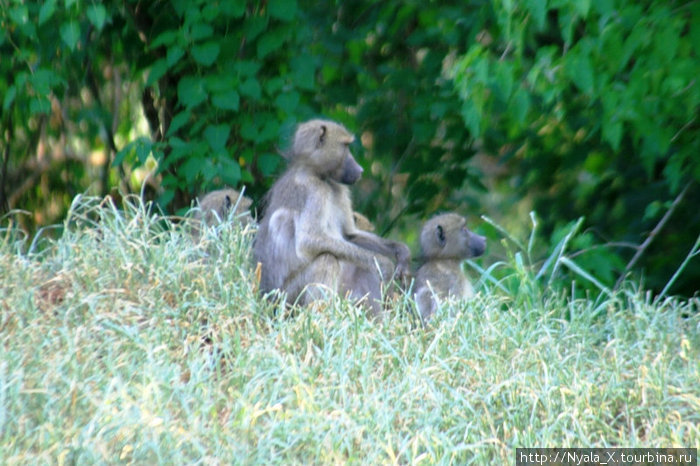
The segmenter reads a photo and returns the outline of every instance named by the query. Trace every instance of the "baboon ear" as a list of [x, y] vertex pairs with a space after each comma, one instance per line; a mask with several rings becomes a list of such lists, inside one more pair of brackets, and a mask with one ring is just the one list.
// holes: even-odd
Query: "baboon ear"
[[327, 131], [327, 129], [326, 125], [321, 125], [320, 128], [320, 134], [319, 139], [316, 147], [320, 147], [324, 145]]
[[436, 229], [436, 237], [438, 244], [441, 248], [445, 246], [446, 240], [444, 230], [442, 226], [438, 225]]

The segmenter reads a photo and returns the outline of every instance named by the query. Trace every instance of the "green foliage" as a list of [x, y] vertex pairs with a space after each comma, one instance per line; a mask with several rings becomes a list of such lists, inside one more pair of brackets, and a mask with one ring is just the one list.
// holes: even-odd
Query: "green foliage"
[[[310, 98], [309, 88], [299, 84], [294, 73], [297, 56], [304, 53], [308, 31], [291, 25], [301, 15], [295, 2], [271, 2], [267, 4], [233, 2], [220, 5], [205, 1], [154, 5], [132, 12], [138, 23], [153, 23], [154, 27], [144, 32], [143, 54], [153, 59], [142, 69], [147, 75], [146, 85], [152, 86], [160, 101], [153, 101], [154, 111], [167, 117], [150, 121], [152, 127], [162, 127], [164, 135], [153, 147], [160, 171], [168, 175], [163, 177], [160, 201], [165, 205], [171, 198], [176, 200], [175, 206], [182, 206], [191, 195], [222, 184], [236, 186], [242, 183], [254, 184], [251, 192], [261, 194], [266, 186], [261, 180], [270, 174], [271, 163], [266, 160], [259, 169], [256, 158], [273, 154], [285, 127], [311, 111], [306, 106]], [[304, 63], [310, 70], [312, 78], [314, 63]], [[171, 13], [164, 16], [162, 7]]]
[[[0, 148], [0, 210], [22, 208], [34, 214], [21, 220], [28, 231], [62, 220], [75, 193], [141, 192], [171, 213], [190, 205], [192, 197], [213, 187], [246, 185], [248, 194], [260, 200], [283, 165], [277, 150], [285, 148], [296, 122], [318, 115], [342, 121], [359, 137], [353, 150], [366, 170], [356, 189], [355, 207], [374, 221], [380, 234], [396, 233], [410, 242], [417, 234], [416, 224], [439, 211], [482, 214], [526, 228], [528, 211], [540, 212], [543, 235], [553, 239], [579, 217], [587, 219], [571, 245], [586, 251], [575, 259], [580, 268], [611, 288], [633, 248], [600, 248], [601, 243], [639, 245], [683, 187], [689, 186], [686, 198], [638, 264], [653, 289], [659, 290], [678, 267], [700, 228], [697, 116], [700, 93], [694, 45], [700, 37], [700, 11], [696, 3], [615, 0], [603, 1], [390, 2], [226, 1], [92, 2], [85, 0], [32, 2], [0, 1], [0, 93], [2, 104]], [[695, 293], [700, 267], [692, 260], [672, 292]]]
[[[700, 67], [692, 41], [699, 36], [700, 9], [696, 3], [650, 1], [641, 2], [586, 2], [565, 0], [554, 2], [494, 2], [492, 14], [468, 51], [457, 60], [451, 71], [461, 99], [463, 119], [473, 136], [480, 139], [488, 152], [502, 155], [502, 160], [513, 165], [519, 190], [535, 196], [535, 210], [548, 213], [545, 222], [550, 231], [583, 214], [605, 240], [640, 242], [661, 214], [642, 218], [642, 213], [659, 200], [672, 199], [690, 182], [690, 195], [645, 262], [650, 271], [650, 285], [658, 289], [682, 259], [679, 251], [670, 262], [668, 251], [680, 243], [691, 245], [700, 226], [698, 211], [700, 168], [697, 111], [700, 106], [700, 87], [697, 83]], [[686, 291], [692, 293], [700, 276], [699, 267], [687, 278]], [[610, 285], [615, 278], [605, 271], [606, 281]], [[593, 270], [602, 265], [596, 260]]]
[[[460, 103], [444, 70], [454, 54], [463, 52], [480, 19], [479, 7], [461, 2], [422, 3], [355, 2], [338, 9], [317, 3], [306, 10], [317, 32], [314, 51], [323, 58], [318, 84], [323, 91], [318, 98], [324, 108], [334, 109], [341, 105], [353, 109], [358, 135], [363, 135], [364, 159], [368, 160], [373, 177], [364, 180], [361, 189], [367, 194], [358, 201], [358, 208], [376, 222], [380, 230], [385, 232], [398, 223], [403, 228], [414, 223], [414, 215], [428, 216], [438, 211], [460, 209], [465, 199], [457, 194], [462, 187], [481, 187], [478, 170], [468, 164], [474, 151], [460, 117]], [[327, 18], [336, 18], [331, 28], [327, 23]]]
[[444, 304], [428, 329], [417, 328], [399, 305], [383, 323], [372, 322], [345, 300], [334, 299], [288, 317], [274, 316], [274, 305], [256, 296], [254, 267], [249, 263], [253, 230], [229, 221], [202, 231], [200, 242], [194, 241], [184, 222], [176, 225], [156, 209], [132, 196], [118, 206], [98, 198], [74, 198], [61, 234], [39, 252], [25, 253], [19, 229], [0, 229], [0, 455], [7, 464], [61, 463], [92, 464], [119, 462], [141, 464], [223, 463], [512, 464], [516, 447], [544, 445], [621, 446], [659, 444], [700, 448], [700, 367], [699, 300], [654, 302], [631, 288], [595, 299], [564, 299], [560, 294], [533, 287], [532, 270], [514, 261], [501, 268], [516, 270], [530, 283], [510, 293], [495, 287], [471, 300]]

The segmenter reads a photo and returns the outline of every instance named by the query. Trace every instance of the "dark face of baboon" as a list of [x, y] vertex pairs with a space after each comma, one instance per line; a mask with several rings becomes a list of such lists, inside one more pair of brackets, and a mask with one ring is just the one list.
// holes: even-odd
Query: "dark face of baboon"
[[433, 218], [426, 223], [421, 232], [420, 241], [423, 254], [426, 259], [465, 259], [480, 256], [485, 252], [486, 238], [470, 231], [466, 226], [466, 219], [456, 214], [448, 213]]
[[289, 158], [292, 163], [302, 163], [312, 168], [315, 173], [322, 179], [331, 179], [343, 184], [350, 185], [356, 182], [362, 175], [363, 169], [355, 160], [350, 151], [349, 146], [354, 140], [354, 136], [347, 131], [344, 127], [334, 122], [318, 120], [312, 120], [299, 126], [295, 135], [292, 150], [292, 154]]

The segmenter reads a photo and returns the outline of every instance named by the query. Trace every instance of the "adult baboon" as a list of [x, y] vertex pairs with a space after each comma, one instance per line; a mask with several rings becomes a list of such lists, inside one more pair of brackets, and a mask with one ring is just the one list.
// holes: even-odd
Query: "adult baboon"
[[229, 212], [235, 207], [235, 214], [237, 219], [245, 225], [253, 221], [249, 211], [252, 204], [252, 200], [235, 190], [226, 188], [209, 192], [199, 200], [199, 206], [200, 210], [195, 214], [195, 218], [210, 226], [215, 222], [225, 220], [228, 216]]
[[473, 288], [461, 268], [461, 263], [466, 259], [482, 255], [486, 245], [486, 239], [482, 236], [476, 234], [467, 229], [465, 218], [453, 213], [447, 213], [431, 218], [421, 230], [420, 241], [424, 262], [416, 272], [415, 287], [415, 298], [418, 309], [424, 321], [428, 321], [438, 307], [438, 299], [453, 296], [459, 298], [467, 297], [473, 295]]
[[[266, 206], [254, 246], [254, 257], [261, 265], [261, 277], [260, 290], [264, 293], [276, 289], [286, 292], [287, 302], [305, 304], [322, 296], [327, 291], [346, 293], [355, 298], [368, 297], [368, 302], [375, 315], [380, 313], [381, 279], [390, 279], [394, 272], [402, 280], [409, 274], [410, 252], [405, 244], [380, 238], [375, 234], [360, 230], [355, 226], [349, 187], [359, 179], [363, 170], [352, 156], [349, 146], [355, 139], [343, 126], [331, 121], [312, 120], [298, 125], [290, 151], [285, 156], [289, 162], [288, 168], [268, 193]], [[396, 261], [395, 272], [392, 260]]]

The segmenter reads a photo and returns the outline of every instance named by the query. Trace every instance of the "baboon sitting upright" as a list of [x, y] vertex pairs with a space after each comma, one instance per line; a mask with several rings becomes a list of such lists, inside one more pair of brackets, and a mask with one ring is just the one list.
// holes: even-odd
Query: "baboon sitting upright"
[[476, 234], [467, 229], [465, 218], [453, 213], [446, 213], [430, 219], [421, 230], [420, 241], [424, 262], [416, 272], [415, 285], [415, 297], [417, 306], [423, 321], [428, 321], [436, 310], [438, 305], [438, 299], [451, 296], [459, 298], [471, 296], [473, 292], [471, 284], [461, 269], [461, 263], [466, 259], [482, 255], [485, 250], [486, 239], [482, 236]]
[[381, 313], [381, 280], [391, 278], [394, 273], [403, 280], [408, 274], [410, 265], [410, 251], [405, 244], [381, 238], [372, 233], [359, 230], [355, 225], [349, 187], [359, 179], [363, 170], [353, 157], [348, 147], [355, 139], [343, 126], [331, 121], [312, 120], [298, 125], [290, 151], [285, 156], [289, 162], [287, 169], [270, 190], [254, 246], [254, 257], [261, 265], [261, 292], [265, 293], [276, 289], [286, 292], [287, 302], [305, 304], [322, 297], [325, 290], [347, 294], [357, 299], [367, 296], [373, 315]]

